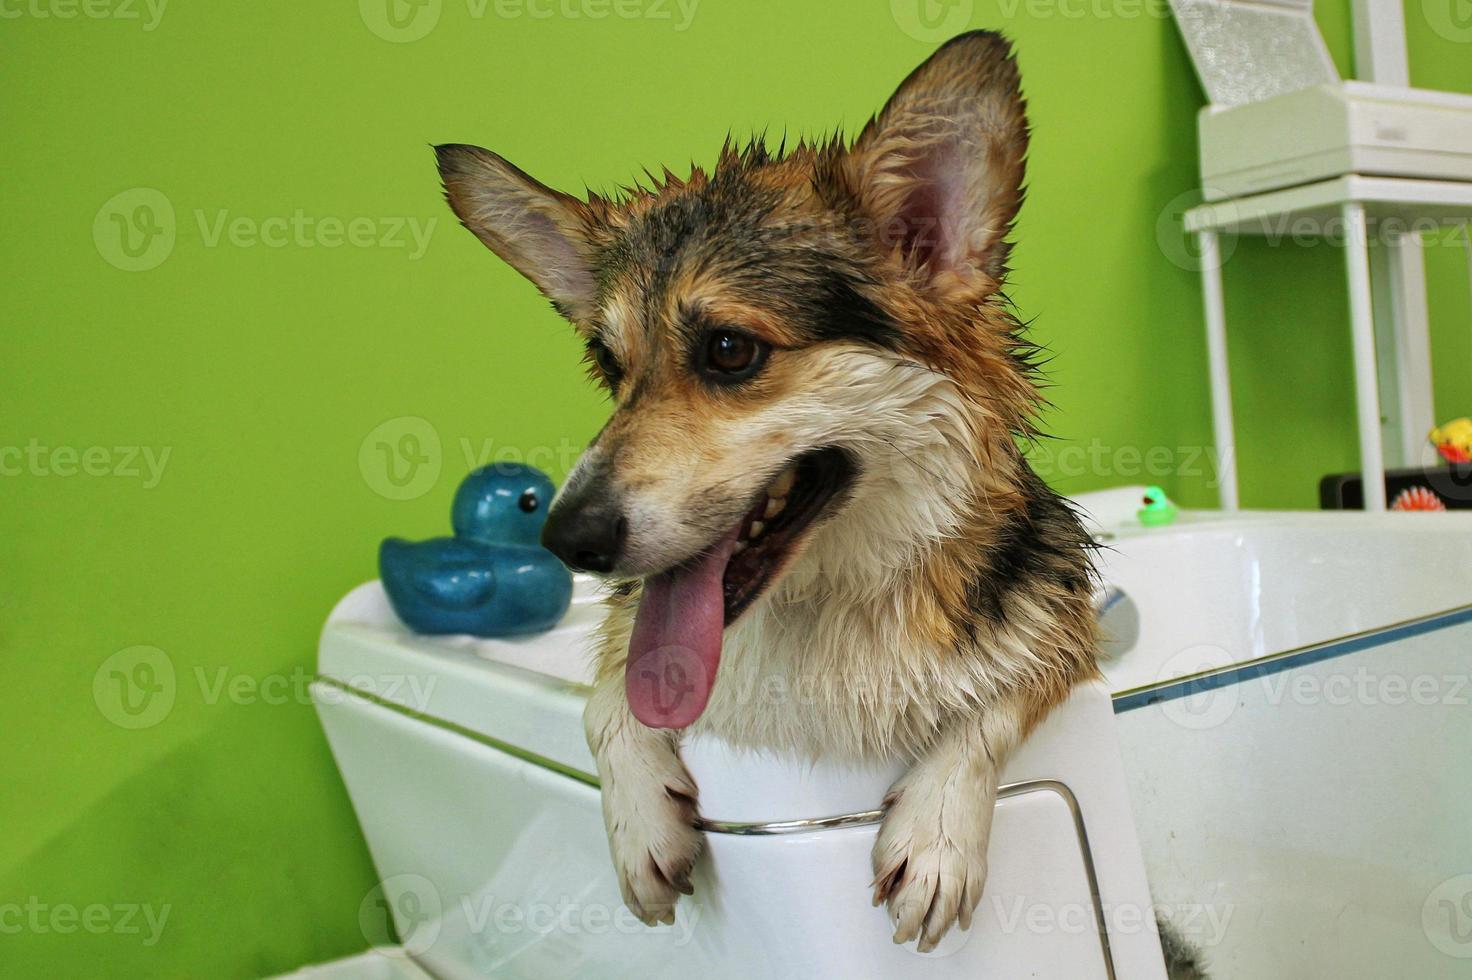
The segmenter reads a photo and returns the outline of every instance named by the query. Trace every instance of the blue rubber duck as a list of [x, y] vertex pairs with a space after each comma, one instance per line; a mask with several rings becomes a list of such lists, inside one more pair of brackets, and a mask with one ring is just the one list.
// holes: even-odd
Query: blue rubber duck
[[468, 475], [456, 492], [452, 510], [453, 536], [412, 543], [395, 537], [383, 540], [379, 552], [380, 575], [390, 603], [401, 620], [416, 632], [427, 634], [470, 634], [482, 637], [503, 637], [542, 633], [558, 623], [568, 608], [572, 592], [572, 576], [557, 558], [538, 543], [554, 491], [553, 483], [539, 470], [522, 464], [498, 463], [479, 468]]

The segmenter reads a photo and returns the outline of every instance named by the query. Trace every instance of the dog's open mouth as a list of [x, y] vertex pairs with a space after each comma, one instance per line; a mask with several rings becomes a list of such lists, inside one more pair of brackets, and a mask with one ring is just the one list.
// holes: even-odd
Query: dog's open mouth
[[851, 483], [855, 468], [844, 451], [827, 447], [806, 453], [789, 464], [763, 491], [744, 517], [707, 550], [675, 568], [646, 578], [632, 633], [626, 668], [626, 693], [635, 716], [649, 727], [682, 728], [696, 721], [707, 703], [719, 663], [723, 629], [735, 621], [776, 579], [813, 523]]
[[829, 448], [804, 454], [785, 468], [742, 521], [723, 578], [725, 625], [733, 623], [766, 588], [784, 567], [793, 547], [832, 500], [848, 486], [852, 468], [844, 451]]

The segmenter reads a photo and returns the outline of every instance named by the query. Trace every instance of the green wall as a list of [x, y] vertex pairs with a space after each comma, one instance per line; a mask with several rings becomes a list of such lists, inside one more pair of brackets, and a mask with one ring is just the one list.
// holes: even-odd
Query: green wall
[[[372, 576], [379, 537], [441, 532], [456, 481], [485, 450], [532, 458], [559, 475], [600, 422], [601, 401], [581, 380], [575, 343], [535, 293], [451, 221], [439, 198], [428, 143], [482, 141], [557, 186], [609, 188], [649, 165], [711, 159], [728, 128], [800, 132], [860, 124], [933, 44], [918, 39], [912, 1], [699, 0], [689, 21], [672, 0], [557, 0], [582, 16], [535, 17], [521, 0], [444, 0], [437, 25], [410, 21], [411, 41], [386, 41], [385, 1], [169, 3], [160, 15], [137, 0], [0, 0], [0, 149], [6, 306], [0, 364], [0, 864], [0, 976], [254, 977], [363, 947], [357, 911], [374, 875], [303, 688], [323, 616], [348, 588]], [[1202, 98], [1173, 25], [1139, 0], [978, 0], [964, 24], [1005, 28], [1018, 42], [1036, 133], [1012, 294], [1055, 355], [1044, 472], [1065, 492], [1135, 480], [1133, 454], [1164, 446], [1170, 472], [1152, 478], [1190, 505], [1215, 500], [1199, 451], [1210, 439], [1198, 287], [1169, 214], [1195, 183], [1194, 116]], [[1355, 465], [1345, 303], [1334, 250], [1242, 242], [1227, 265], [1247, 504], [1312, 507], [1317, 476]], [[1441, 417], [1471, 413], [1469, 302], [1463, 253], [1444, 244], [1430, 249]], [[1472, 46], [1427, 2], [1407, 4], [1417, 84], [1472, 92]], [[1342, 70], [1349, 71], [1347, 5], [1336, 0], [1318, 14]], [[387, 473], [378, 443], [415, 450], [426, 462]], [[168, 914], [156, 936], [143, 914]]]

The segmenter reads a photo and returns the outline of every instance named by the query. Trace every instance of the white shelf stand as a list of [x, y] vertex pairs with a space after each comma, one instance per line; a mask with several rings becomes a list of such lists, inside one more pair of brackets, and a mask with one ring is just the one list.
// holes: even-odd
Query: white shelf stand
[[[1398, 247], [1418, 229], [1447, 225], [1467, 226], [1472, 220], [1472, 182], [1446, 181], [1349, 175], [1311, 184], [1201, 205], [1185, 213], [1185, 229], [1196, 236], [1200, 250], [1215, 439], [1222, 462], [1220, 494], [1223, 510], [1239, 508], [1236, 468], [1237, 451], [1232, 414], [1223, 285], [1221, 236], [1230, 234], [1284, 237], [1291, 227], [1295, 238], [1306, 228], [1317, 230], [1320, 238], [1342, 237], [1349, 292], [1360, 457], [1366, 510], [1385, 510], [1384, 484], [1385, 456], [1381, 396], [1382, 373], [1391, 373], [1397, 398], [1412, 395], [1427, 404], [1406, 419], [1403, 406], [1396, 406], [1394, 423], [1404, 429], [1402, 455], [1408, 455], [1430, 427], [1421, 416], [1429, 414], [1429, 356], [1424, 311], [1417, 322], [1393, 322], [1394, 342], [1377, 350], [1374, 312], [1376, 296], [1371, 274], [1371, 237], [1378, 234], [1388, 245]], [[1403, 305], [1400, 299], [1388, 297], [1394, 308]]]

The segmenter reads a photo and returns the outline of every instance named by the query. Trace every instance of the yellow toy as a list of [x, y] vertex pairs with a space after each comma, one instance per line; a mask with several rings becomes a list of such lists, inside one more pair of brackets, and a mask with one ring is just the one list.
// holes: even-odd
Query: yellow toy
[[1472, 462], [1472, 420], [1463, 416], [1431, 430], [1428, 436], [1429, 440], [1436, 448], [1443, 458], [1452, 463], [1465, 463]]

